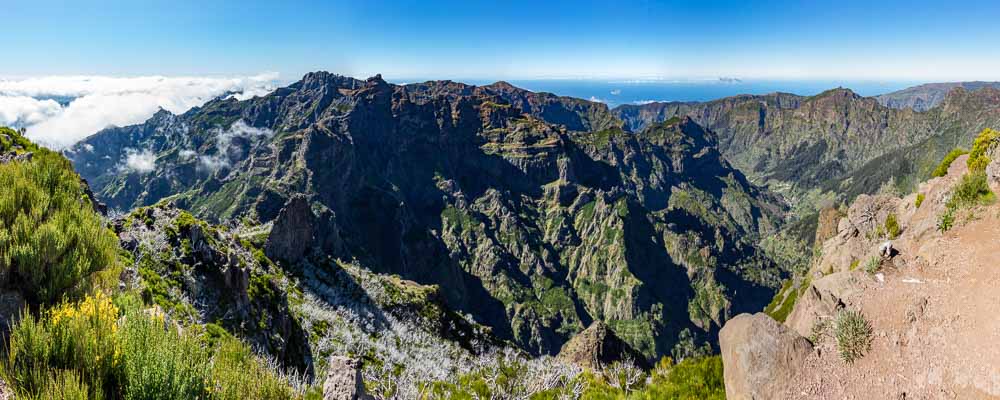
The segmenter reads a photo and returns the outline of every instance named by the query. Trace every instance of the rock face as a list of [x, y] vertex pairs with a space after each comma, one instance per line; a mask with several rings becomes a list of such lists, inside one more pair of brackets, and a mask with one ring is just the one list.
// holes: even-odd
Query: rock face
[[282, 260], [292, 262], [297, 262], [305, 256], [314, 243], [315, 217], [305, 196], [297, 195], [290, 198], [277, 216], [265, 246], [265, 252], [268, 257], [275, 260]]
[[140, 209], [111, 222], [123, 248], [135, 255], [139, 262], [122, 272], [122, 285], [138, 285], [141, 277], [145, 284], [141, 292], [159, 306], [170, 312], [171, 317], [189, 323], [215, 323], [256, 348], [272, 356], [285, 367], [311, 377], [313, 371], [313, 361], [307, 335], [298, 316], [291, 310], [290, 299], [294, 295], [272, 261], [263, 257], [258, 248], [223, 227], [213, 226], [169, 204], [162, 204]]
[[727, 400], [777, 399], [786, 387], [794, 382], [793, 378], [812, 351], [812, 345], [805, 339], [763, 313], [751, 314], [741, 314], [728, 321], [720, 333], [719, 342], [724, 365], [724, 375]]
[[650, 367], [644, 357], [624, 342], [603, 322], [596, 321], [589, 327], [575, 336], [562, 347], [558, 357], [582, 367], [594, 370], [599, 370], [603, 367], [618, 361], [629, 360], [644, 368]]
[[328, 372], [323, 385], [323, 400], [361, 400], [371, 398], [365, 394], [365, 389], [361, 373], [361, 363], [357, 360], [345, 357], [334, 356], [329, 359], [328, 366]]
[[870, 279], [863, 276], [864, 272], [859, 270], [833, 273], [816, 280], [801, 294], [794, 308], [787, 318], [785, 324], [800, 335], [809, 337], [815, 324], [821, 319], [833, 317], [841, 309], [854, 305], [857, 297]]
[[[718, 136], [689, 118], [678, 118], [629, 134], [604, 104], [522, 90], [504, 83], [480, 87], [445, 81], [396, 86], [376, 77], [363, 81], [324, 73], [311, 73], [293, 85], [251, 100], [220, 99], [180, 116], [161, 112], [142, 125], [105, 130], [66, 152], [103, 201], [116, 208], [151, 204], [174, 194], [180, 206], [209, 221], [248, 220], [274, 224], [265, 250], [275, 258], [296, 261], [318, 247], [317, 256], [353, 260], [378, 273], [396, 274], [421, 284], [438, 285], [449, 307], [472, 315], [502, 337], [535, 354], [555, 354], [569, 338], [597, 319], [622, 333], [620, 338], [651, 360], [670, 353], [685, 329], [700, 343], [712, 339], [729, 316], [764, 307], [780, 283], [783, 272], [767, 254], [755, 247], [756, 240], [775, 232], [787, 209], [778, 197], [754, 185], [720, 155]], [[114, 167], [135, 148], [161, 154], [152, 173], [121, 173]]]

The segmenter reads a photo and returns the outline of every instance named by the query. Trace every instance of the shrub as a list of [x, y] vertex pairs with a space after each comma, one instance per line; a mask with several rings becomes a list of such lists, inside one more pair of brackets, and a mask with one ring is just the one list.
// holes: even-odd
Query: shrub
[[870, 350], [872, 339], [872, 329], [870, 324], [861, 312], [854, 310], [842, 310], [837, 316], [834, 324], [835, 338], [837, 343], [837, 347], [842, 359], [849, 364], [864, 356]]
[[916, 208], [920, 208], [921, 205], [925, 199], [925, 194], [921, 193], [919, 193], [916, 198], [915, 202], [915, 206]]
[[103, 383], [112, 384], [116, 381], [116, 369], [123, 353], [117, 342], [119, 310], [106, 295], [98, 295], [87, 298], [79, 304], [63, 304], [50, 310], [40, 319], [28, 314], [12, 328], [9, 341], [7, 358], [3, 371], [4, 378], [20, 397], [31, 397], [27, 394], [45, 392], [54, 380], [69, 379], [51, 376], [57, 370], [72, 370], [81, 378], [90, 383], [91, 395], [97, 395]]
[[992, 129], [986, 128], [975, 139], [967, 161], [968, 168], [971, 173], [984, 172], [990, 161], [987, 153], [990, 149], [1000, 137], [1000, 133]]
[[984, 172], [980, 171], [978, 172], [965, 174], [959, 183], [952, 191], [952, 195], [947, 204], [948, 208], [952, 209], [983, 204], [989, 204], [995, 200], [995, 196], [990, 190], [987, 182], [987, 178]]
[[946, 175], [950, 166], [954, 160], [960, 156], [969, 153], [964, 150], [959, 148], [955, 148], [948, 153], [939, 164], [932, 172], [932, 177], [941, 177]]
[[[112, 398], [135, 399], [288, 399], [298, 397], [288, 379], [251, 352], [247, 346], [232, 336], [218, 338], [218, 347], [206, 347], [196, 326], [182, 328], [165, 319], [163, 314], [132, 307], [136, 300], [134, 295], [112, 301], [109, 297], [97, 293], [78, 303], [64, 303], [38, 317], [28, 315], [12, 327], [5, 362], [2, 369], [3, 378], [19, 398]], [[128, 309], [121, 309], [115, 304], [127, 304]], [[62, 392], [53, 391], [60, 387], [67, 388]]]
[[867, 273], [872, 274], [876, 273], [880, 269], [881, 265], [881, 261], [882, 261], [880, 257], [876, 255], [877, 256], [873, 256], [866, 261], [864, 269]]
[[900, 227], [897, 220], [895, 214], [889, 214], [886, 219], [884, 226], [886, 235], [891, 239], [894, 239], [898, 237], [900, 233]]
[[[29, 162], [12, 162], [0, 165], [0, 212], [0, 274], [9, 274], [10, 284], [20, 287], [25, 296], [34, 303], [53, 304], [66, 295], [75, 298], [86, 291], [88, 286], [99, 283], [101, 277], [96, 273], [110, 266], [116, 266], [118, 238], [106, 227], [102, 219], [93, 209], [68, 161], [60, 155], [42, 148], [34, 148], [34, 159]], [[114, 272], [104, 276], [116, 278]]]
[[953, 227], [954, 223], [954, 209], [949, 208], [940, 216], [937, 225], [937, 230], [943, 233], [949, 230]]

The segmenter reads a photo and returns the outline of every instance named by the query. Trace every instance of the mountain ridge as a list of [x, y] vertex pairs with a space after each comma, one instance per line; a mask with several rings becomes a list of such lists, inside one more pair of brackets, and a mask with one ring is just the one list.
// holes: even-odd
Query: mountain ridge
[[[377, 76], [362, 81], [326, 73], [310, 73], [300, 81], [264, 97], [247, 100], [220, 99], [178, 116], [162, 112], [143, 125], [104, 130], [66, 152], [111, 207], [130, 208], [168, 199], [199, 216], [215, 220], [237, 218], [264, 223], [272, 222], [295, 194], [306, 195], [318, 229], [340, 238], [313, 244], [317, 255], [358, 260], [374, 271], [441, 286], [449, 306], [470, 314], [533, 354], [552, 354], [596, 318], [607, 322], [620, 337], [651, 360], [672, 351], [682, 339], [709, 342], [732, 312], [766, 305], [784, 274], [767, 251], [756, 249], [755, 241], [775, 232], [785, 215], [783, 200], [752, 184], [717, 152], [718, 137], [687, 117], [666, 121], [639, 133], [627, 133], [605, 104], [518, 89], [501, 83], [479, 87], [446, 81], [394, 86]], [[153, 170], [129, 169], [129, 159], [139, 157], [153, 159]]]

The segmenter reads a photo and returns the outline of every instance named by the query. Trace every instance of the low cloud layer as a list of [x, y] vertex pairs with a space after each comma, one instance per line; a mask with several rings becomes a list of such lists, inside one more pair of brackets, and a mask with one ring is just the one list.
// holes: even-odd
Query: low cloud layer
[[64, 148], [108, 126], [124, 126], [143, 122], [161, 108], [174, 113], [182, 113], [221, 95], [228, 93], [241, 100], [263, 95], [277, 87], [278, 74], [263, 74], [258, 76], [227, 78], [192, 77], [164, 77], [156, 76], [123, 78], [92, 76], [31, 78], [22, 80], [0, 80], [0, 125], [27, 127], [29, 138], [55, 148]]
[[[273, 131], [266, 128], [258, 128], [250, 126], [240, 119], [225, 130], [220, 129], [216, 129], [216, 140], [217, 154], [209, 156], [201, 156], [199, 159], [201, 167], [213, 172], [230, 166], [229, 157], [229, 150], [232, 144], [233, 138], [247, 138], [252, 140], [256, 138], [268, 138], [273, 136]], [[186, 157], [193, 156], [195, 152], [188, 150], [183, 150], [180, 155], [182, 158]]]
[[132, 172], [147, 173], [155, 170], [156, 164], [156, 156], [148, 149], [140, 151], [129, 149], [126, 153], [126, 158], [120, 169], [126, 172]]

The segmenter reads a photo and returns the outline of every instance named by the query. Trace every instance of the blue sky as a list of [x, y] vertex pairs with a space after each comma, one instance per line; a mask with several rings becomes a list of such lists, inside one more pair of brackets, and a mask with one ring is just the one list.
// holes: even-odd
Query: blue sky
[[0, 63], [0, 78], [62, 74], [134, 75], [223, 75], [277, 72], [288, 79], [318, 69], [359, 76], [381, 73], [389, 79], [504, 79], [590, 77], [698, 79], [724, 76], [748, 79], [1000, 80], [1000, 30], [993, 27], [1000, 18], [1000, 2], [856, 1], [807, 1], [785, 2], [721, 1], [660, 2], [576, 1], [282, 1], [256, 3], [247, 1], [86, 1], [4, 0], [0, 5], [4, 19], [2, 48], [8, 62]]

